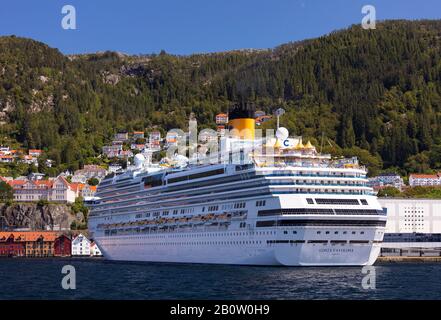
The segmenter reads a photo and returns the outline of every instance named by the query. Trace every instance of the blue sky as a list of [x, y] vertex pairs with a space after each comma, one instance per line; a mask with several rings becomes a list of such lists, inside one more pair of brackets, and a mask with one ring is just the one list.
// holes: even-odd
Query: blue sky
[[[127, 0], [123, 1], [103, 0], [3, 0], [0, 7], [0, 35], [14, 35], [32, 38], [41, 41], [66, 53], [81, 53], [112, 50], [134, 54], [158, 52], [163, 49], [170, 53], [181, 54], [222, 51], [245, 48], [270, 48], [287, 42], [320, 36], [355, 23], [361, 23], [363, 5], [371, 4], [376, 7], [377, 19], [441, 19], [441, 0], [277, 0]], [[73, 5], [77, 12], [77, 30], [65, 30], [61, 28], [62, 13], [61, 8], [68, 4]]]

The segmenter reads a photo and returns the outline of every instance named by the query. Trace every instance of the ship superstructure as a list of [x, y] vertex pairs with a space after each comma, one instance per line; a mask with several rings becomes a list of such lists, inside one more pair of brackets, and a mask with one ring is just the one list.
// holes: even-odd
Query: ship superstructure
[[[135, 158], [135, 167], [123, 173], [108, 175], [98, 186], [97, 197], [89, 216], [89, 228], [105, 257], [112, 260], [259, 265], [309, 266], [370, 265], [374, 263], [379, 253], [386, 223], [386, 216], [368, 184], [366, 167], [360, 166], [357, 159], [332, 159], [330, 155], [319, 153], [310, 142], [303, 144], [301, 137], [289, 138], [286, 132], [280, 128], [275, 139], [263, 139], [261, 144], [247, 143], [254, 140], [254, 128], [252, 119], [246, 110], [230, 111], [231, 126], [241, 132], [223, 139], [221, 150], [210, 157], [218, 160], [207, 164], [180, 164], [176, 166], [146, 165], [141, 157]], [[235, 152], [238, 145], [241, 152]]]

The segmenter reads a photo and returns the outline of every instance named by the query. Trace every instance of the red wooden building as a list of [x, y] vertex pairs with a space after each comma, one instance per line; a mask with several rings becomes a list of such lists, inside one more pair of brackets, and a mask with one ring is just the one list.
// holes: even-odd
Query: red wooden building
[[59, 257], [71, 256], [71, 239], [65, 235], [61, 235], [55, 239], [54, 244], [54, 256], [61, 256]]
[[0, 235], [0, 256], [9, 256], [7, 257], [16, 256], [25, 256], [26, 252], [26, 243], [24, 239], [22, 239], [19, 235], [16, 239], [14, 234], [12, 233], [8, 235], [4, 233], [4, 234]]
[[22, 231], [18, 232], [10, 231], [12, 232], [5, 231], [7, 232], [0, 232], [0, 256], [4, 256], [9, 257], [13, 256], [18, 257], [24, 256], [29, 257], [44, 257], [61, 256], [59, 257], [71, 256], [71, 239], [63, 234], [59, 235], [55, 232], [49, 231]]

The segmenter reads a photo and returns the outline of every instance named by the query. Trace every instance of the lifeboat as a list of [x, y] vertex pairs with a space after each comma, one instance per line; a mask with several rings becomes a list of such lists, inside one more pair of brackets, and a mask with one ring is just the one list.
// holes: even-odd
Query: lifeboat
[[217, 216], [218, 219], [222, 219], [222, 220], [227, 218], [227, 214], [223, 213], [225, 214], [221, 214]]

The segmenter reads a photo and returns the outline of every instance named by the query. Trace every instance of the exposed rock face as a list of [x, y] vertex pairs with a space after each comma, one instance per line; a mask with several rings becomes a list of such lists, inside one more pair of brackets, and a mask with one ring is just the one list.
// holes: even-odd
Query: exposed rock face
[[120, 76], [116, 74], [113, 74], [107, 71], [103, 71], [105, 72], [102, 72], [103, 80], [105, 83], [112, 85], [115, 85], [119, 83], [120, 79]]
[[0, 204], [0, 227], [5, 226], [23, 228], [30, 228], [34, 230], [52, 229], [54, 226], [62, 228], [69, 229], [72, 222], [75, 218], [75, 216], [71, 214], [71, 210], [67, 205], [61, 204], [52, 204], [41, 206], [35, 203], [31, 203], [27, 204], [23, 203], [9, 205], [5, 204]]

